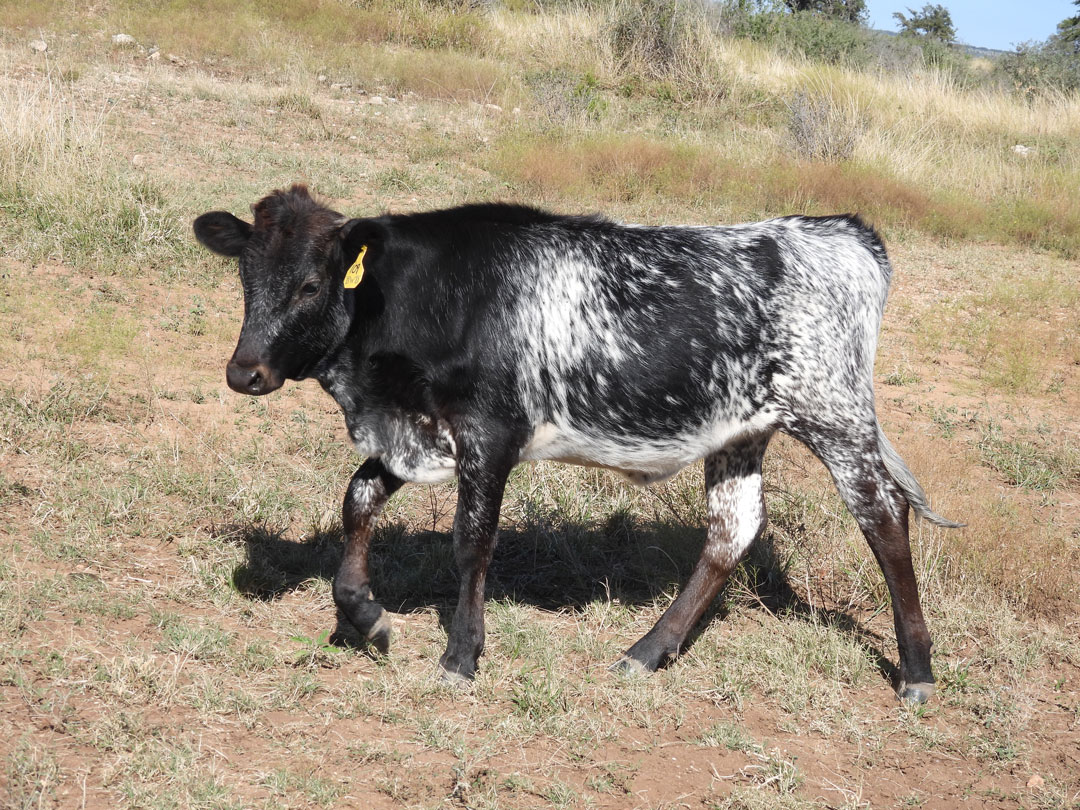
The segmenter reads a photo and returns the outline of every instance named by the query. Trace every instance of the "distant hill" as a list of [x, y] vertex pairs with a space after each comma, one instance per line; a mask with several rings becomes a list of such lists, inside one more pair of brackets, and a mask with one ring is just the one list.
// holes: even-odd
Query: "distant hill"
[[[971, 56], [992, 59], [999, 58], [1004, 55], [1011, 52], [1011, 50], [1002, 50], [980, 47], [957, 42], [955, 45]], [[898, 32], [879, 29], [869, 29], [872, 33], [892, 37], [900, 36]]]

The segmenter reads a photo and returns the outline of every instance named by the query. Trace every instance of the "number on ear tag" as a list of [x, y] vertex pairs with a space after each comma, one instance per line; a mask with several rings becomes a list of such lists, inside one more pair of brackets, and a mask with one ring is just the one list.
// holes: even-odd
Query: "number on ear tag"
[[360, 249], [358, 256], [347, 272], [344, 279], [344, 288], [351, 289], [356, 288], [362, 279], [365, 269], [363, 264], [363, 260], [367, 250], [367, 245], [363, 245]]

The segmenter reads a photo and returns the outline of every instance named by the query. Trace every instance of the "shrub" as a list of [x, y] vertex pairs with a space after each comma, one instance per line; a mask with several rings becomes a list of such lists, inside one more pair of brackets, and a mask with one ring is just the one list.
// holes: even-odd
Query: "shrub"
[[1027, 97], [1052, 89], [1071, 91], [1080, 89], [1080, 56], [1067, 48], [1057, 47], [1055, 41], [1044, 44], [1026, 43], [1018, 46], [1014, 52], [1004, 55], [995, 63], [995, 72], [1000, 81], [1011, 89]]
[[866, 62], [869, 53], [865, 31], [857, 25], [811, 12], [798, 12], [793, 14], [778, 16], [779, 24], [775, 43], [780, 49], [789, 53], [800, 54], [809, 59], [834, 64], [858, 65]]
[[623, 67], [635, 65], [652, 77], [661, 78], [669, 74], [681, 60], [693, 59], [696, 55], [688, 48], [694, 36], [695, 17], [700, 18], [702, 10], [699, 6], [677, 0], [617, 0], [610, 8], [604, 28], [605, 36], [613, 54]]
[[789, 103], [789, 130], [796, 154], [803, 158], [833, 162], [851, 159], [865, 126], [857, 110], [841, 107], [830, 95], [812, 94], [799, 90]]
[[624, 95], [633, 95], [636, 88], [646, 87], [658, 100], [670, 102], [714, 103], [729, 94], [735, 82], [729, 70], [723, 63], [718, 41], [705, 8], [694, 0], [616, 0], [611, 6], [601, 30], [604, 42], [616, 64], [616, 70]]
[[768, 44], [789, 55], [796, 55], [833, 64], [857, 65], [866, 62], [870, 56], [868, 32], [857, 24], [812, 11], [799, 11], [791, 13], [779, 7], [752, 0], [724, 0], [716, 5], [716, 29], [725, 36], [747, 38]]
[[525, 83], [548, 124], [555, 126], [581, 126], [587, 121], [598, 121], [606, 111], [608, 104], [596, 78], [591, 72], [578, 77], [566, 70], [546, 70], [526, 74]]

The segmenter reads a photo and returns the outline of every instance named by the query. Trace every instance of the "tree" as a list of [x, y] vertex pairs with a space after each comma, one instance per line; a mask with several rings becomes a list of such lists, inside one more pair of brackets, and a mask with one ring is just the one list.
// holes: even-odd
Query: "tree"
[[905, 36], [925, 37], [938, 40], [947, 44], [952, 43], [956, 37], [956, 32], [949, 11], [943, 6], [939, 4], [926, 4], [918, 13], [909, 7], [910, 18], [899, 12], [894, 13], [893, 17], [897, 19], [901, 27], [900, 35]]
[[865, 0], [784, 0], [786, 6], [793, 12], [815, 12], [831, 18], [858, 24], [864, 23], [868, 15]]
[[[999, 60], [996, 68], [1017, 91], [1030, 96], [1047, 89], [1070, 91], [1080, 90], [1080, 15], [1075, 15], [1060, 22], [1055, 33], [1042, 43], [1024, 43], [1018, 46], [1015, 52], [1006, 55]], [[1074, 0], [1074, 5], [1080, 6], [1080, 0]]]
[[[1058, 25], [1056, 33], [1050, 39], [1050, 44], [1056, 44], [1060, 47], [1064, 46], [1063, 50], [1070, 50], [1075, 54], [1080, 53], [1080, 14], [1062, 20]], [[1074, 0], [1074, 5], [1080, 7], [1080, 0]]]

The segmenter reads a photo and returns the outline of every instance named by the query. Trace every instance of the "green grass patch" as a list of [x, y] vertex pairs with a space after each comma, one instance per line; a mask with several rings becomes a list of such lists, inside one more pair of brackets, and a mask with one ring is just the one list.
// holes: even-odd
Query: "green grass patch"
[[985, 427], [979, 440], [978, 447], [983, 463], [1000, 473], [1009, 484], [1040, 492], [1052, 492], [1060, 488], [1080, 484], [1080, 448], [1067, 439], [1058, 444], [1047, 437], [1037, 441], [1026, 437], [1007, 437], [999, 425], [991, 423]]

